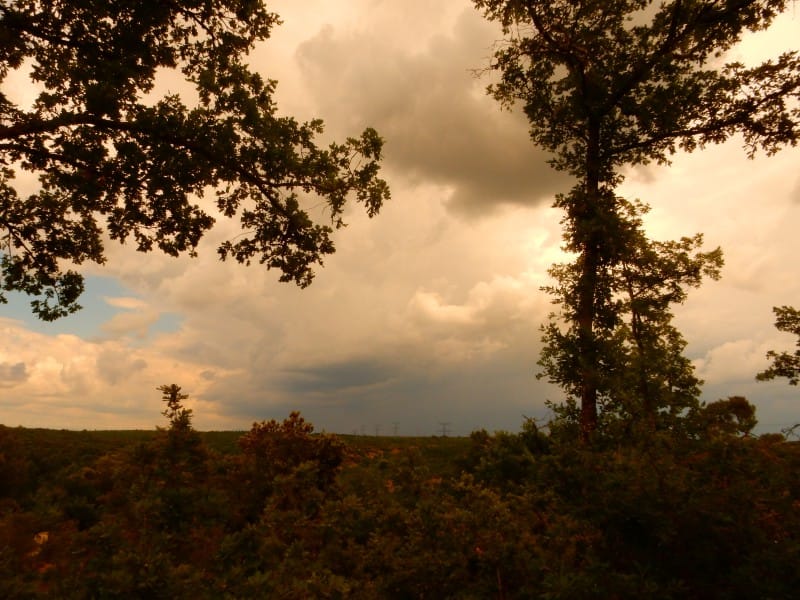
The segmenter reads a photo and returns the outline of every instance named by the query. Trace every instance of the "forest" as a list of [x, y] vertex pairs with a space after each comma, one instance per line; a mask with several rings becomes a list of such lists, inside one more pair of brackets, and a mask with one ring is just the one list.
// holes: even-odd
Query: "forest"
[[[546, 0], [473, 0], [474, 7], [502, 33], [486, 69], [494, 74], [486, 92], [503, 107], [524, 113], [532, 142], [574, 186], [554, 198], [562, 225], [562, 263], [553, 264], [541, 290], [552, 300], [552, 312], [542, 326], [538, 376], [561, 389], [562, 397], [547, 403], [551, 419], [524, 419], [518, 432], [476, 430], [467, 438], [348, 437], [319, 432], [295, 410], [283, 420], [256, 421], [247, 432], [200, 432], [179, 384], [161, 385], [165, 423], [154, 431], [62, 431], [0, 426], [0, 598], [529, 598], [790, 599], [800, 587], [800, 446], [795, 425], [779, 433], [756, 434], [756, 407], [740, 395], [707, 402], [673, 313], [693, 289], [722, 275], [722, 248], [706, 248], [700, 232], [673, 240], [652, 240], [645, 223], [649, 203], [620, 195], [620, 186], [632, 167], [669, 164], [673, 157], [736, 139], [748, 155], [773, 154], [800, 141], [800, 53], [791, 50], [755, 66], [719, 60], [747, 34], [764, 30], [792, 4], [784, 0]], [[39, 95], [26, 107], [0, 92], [0, 303], [13, 293], [29, 296], [31, 313], [48, 322], [81, 310], [85, 263], [105, 264], [109, 243], [128, 243], [138, 251], [196, 258], [199, 241], [222, 221], [233, 225], [214, 235], [218, 258], [278, 271], [278, 279], [306, 288], [337, 243], [350, 200], [375, 217], [392, 195], [381, 173], [384, 139], [371, 127], [341, 143], [327, 141], [321, 120], [301, 122], [277, 111], [274, 82], [252, 69], [247, 56], [281, 21], [260, 0], [190, 0], [152, 5], [124, 0], [26, 0], [0, 6], [0, 81], [26, 67]], [[747, 376], [800, 382], [800, 311], [784, 304], [773, 308], [777, 330], [797, 336], [796, 351], [769, 350], [767, 369]], [[197, 97], [188, 105], [180, 94], [151, 97], [159, 72], [180, 76]], [[12, 386], [28, 376], [24, 362], [2, 362]], [[18, 174], [34, 175], [38, 189], [20, 188]]]

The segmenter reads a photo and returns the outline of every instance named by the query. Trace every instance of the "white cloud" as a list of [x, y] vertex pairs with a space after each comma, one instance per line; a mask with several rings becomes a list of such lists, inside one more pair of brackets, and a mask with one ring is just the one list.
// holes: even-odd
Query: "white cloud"
[[445, 304], [439, 294], [420, 290], [415, 294], [410, 303], [410, 308], [413, 314], [421, 316], [420, 320], [448, 326], [461, 326], [475, 323], [475, 309], [469, 306]]
[[769, 347], [766, 343], [741, 339], [726, 342], [712, 349], [696, 362], [698, 376], [709, 384], [729, 383], [732, 387], [741, 382], [752, 382], [757, 372], [765, 368], [765, 355]]
[[145, 337], [148, 333], [150, 329], [158, 320], [160, 315], [157, 310], [138, 310], [119, 313], [115, 315], [109, 320], [101, 325], [102, 331], [109, 336], [114, 338], [132, 335], [141, 338]]
[[104, 296], [103, 299], [108, 305], [127, 310], [138, 310], [147, 308], [147, 303], [141, 299], [129, 297], [112, 297]]
[[[72, 335], [49, 336], [28, 331], [21, 324], [0, 318], [0, 378], [5, 383], [14, 380], [13, 387], [0, 384], [0, 422], [10, 425], [87, 428], [151, 427], [159, 421], [160, 403], [156, 386], [177, 381], [194, 395], [202, 393], [210, 384], [201, 374], [214, 366], [174, 358], [169, 344], [158, 338], [145, 347], [134, 347], [123, 341], [88, 341]], [[215, 407], [210, 407], [212, 416], [218, 411]], [[15, 362], [8, 362], [8, 356], [13, 356]]]
[[105, 382], [111, 385], [117, 384], [139, 373], [147, 367], [147, 363], [144, 358], [131, 356], [131, 353], [126, 349], [110, 347], [104, 349], [97, 355], [96, 362], [97, 375]]

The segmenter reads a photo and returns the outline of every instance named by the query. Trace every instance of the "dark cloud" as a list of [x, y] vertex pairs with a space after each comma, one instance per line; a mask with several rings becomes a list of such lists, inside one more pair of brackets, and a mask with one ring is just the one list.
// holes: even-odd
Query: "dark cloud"
[[454, 187], [449, 206], [456, 212], [468, 215], [481, 215], [503, 204], [533, 205], [551, 202], [555, 193], [569, 189], [569, 178], [552, 170], [546, 162], [548, 157], [534, 146], [528, 136], [528, 123], [519, 112], [501, 111], [499, 105], [484, 93], [489, 80], [475, 76], [475, 71], [486, 66], [497, 31], [470, 8], [459, 17], [450, 35], [433, 37], [422, 54], [400, 50], [374, 32], [341, 35], [329, 26], [299, 47], [298, 56], [311, 90], [316, 96], [320, 112], [332, 126], [351, 133], [366, 125], [375, 127], [386, 140], [387, 165], [391, 171], [413, 179]]
[[362, 391], [366, 388], [372, 388], [389, 383], [396, 375], [396, 369], [390, 364], [378, 360], [365, 358], [350, 361], [344, 360], [329, 364], [323, 364], [310, 367], [289, 370], [279, 377], [279, 386], [293, 394], [332, 394], [345, 391], [349, 393]]
[[217, 374], [215, 371], [211, 370], [203, 370], [200, 374], [201, 378], [207, 381], [213, 381], [217, 378]]
[[96, 361], [97, 373], [104, 382], [114, 385], [127, 379], [132, 375], [143, 370], [147, 367], [147, 362], [140, 358], [136, 359], [132, 359], [129, 353], [121, 350], [105, 350], [99, 354]]
[[10, 363], [4, 362], [0, 364], [0, 387], [12, 387], [26, 381], [29, 376], [25, 362]]
[[371, 435], [378, 425], [383, 433], [389, 433], [397, 422], [400, 435], [428, 435], [436, 433], [440, 422], [448, 422], [451, 434], [464, 435], [476, 429], [517, 429], [525, 416], [546, 418], [545, 400], [557, 398], [558, 390], [535, 379], [535, 344], [530, 344], [527, 350], [517, 347], [480, 361], [424, 368], [407, 364], [415, 360], [400, 351], [393, 354], [389, 351], [380, 357], [358, 357], [333, 363], [323, 363], [295, 370], [279, 379], [280, 390], [268, 374], [258, 375], [252, 372], [227, 379], [204, 395], [204, 399], [224, 404], [226, 412], [248, 420], [282, 419], [292, 410], [298, 410], [319, 429], [347, 433], [363, 430]]
[[[469, 252], [474, 246], [469, 235], [463, 239], [450, 239], [449, 247], [437, 250], [438, 264], [428, 254], [409, 249], [402, 255], [404, 262], [416, 264], [421, 256], [436, 264], [432, 281], [440, 281], [428, 291], [412, 282], [407, 286], [381, 286], [380, 272], [364, 281], [359, 277], [342, 279], [334, 287], [314, 287], [301, 293], [291, 304], [269, 314], [286, 326], [281, 337], [250, 326], [250, 339], [240, 336], [236, 345], [237, 368], [221, 374], [202, 392], [202, 401], [215, 406], [217, 411], [246, 422], [285, 417], [292, 410], [299, 410], [319, 428], [348, 433], [364, 424], [371, 431], [376, 423], [387, 433], [395, 421], [403, 424], [405, 433], [433, 433], [427, 426], [443, 420], [458, 421], [463, 434], [478, 426], [493, 429], [518, 427], [523, 414], [534, 416], [541, 413], [547, 386], [533, 377], [540, 336], [538, 326], [550, 306], [538, 289], [540, 282], [534, 277], [493, 276], [460, 291], [450, 261], [465, 262], [475, 271], [481, 266]], [[382, 260], [383, 271], [396, 273], [393, 262]], [[452, 285], [442, 282], [441, 273], [455, 277]], [[484, 227], [488, 220], [470, 227], [474, 231]], [[325, 310], [312, 310], [324, 300]], [[421, 273], [408, 273], [408, 277], [421, 277]], [[506, 256], [497, 261], [506, 266]], [[359, 252], [360, 257], [375, 253]]]
[[791, 196], [791, 200], [796, 204], [800, 204], [800, 178], [798, 178], [796, 182], [793, 190]]

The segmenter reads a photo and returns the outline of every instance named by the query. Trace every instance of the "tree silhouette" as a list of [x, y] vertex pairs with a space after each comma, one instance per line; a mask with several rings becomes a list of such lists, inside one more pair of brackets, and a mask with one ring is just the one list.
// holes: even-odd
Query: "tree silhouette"
[[588, 440], [598, 425], [598, 400], [602, 371], [602, 341], [614, 325], [603, 320], [604, 311], [613, 300], [608, 275], [632, 251], [625, 238], [627, 223], [614, 190], [621, 183], [623, 167], [654, 162], [665, 165], [677, 150], [691, 151], [740, 133], [750, 156], [760, 148], [771, 154], [785, 144], [796, 144], [800, 133], [800, 111], [796, 102], [800, 88], [800, 56], [792, 51], [752, 68], [737, 63], [719, 65], [721, 55], [739, 41], [745, 32], [765, 29], [788, 4], [785, 0], [674, 0], [662, 3], [649, 0], [474, 0], [477, 8], [502, 25], [506, 38], [498, 45], [491, 67], [500, 72], [500, 80], [488, 90], [504, 106], [520, 104], [528, 118], [532, 141], [552, 153], [552, 166], [573, 176], [578, 181], [569, 193], [558, 196], [554, 205], [564, 210], [565, 249], [577, 255], [575, 266], [578, 274], [570, 291], [576, 302], [571, 324], [576, 330], [581, 428], [583, 439]]
[[[313, 278], [312, 266], [334, 251], [330, 233], [341, 225], [346, 199], [353, 194], [372, 217], [390, 195], [385, 182], [377, 177], [383, 141], [372, 128], [358, 136], [323, 148], [314, 140], [324, 129], [320, 120], [303, 123], [279, 114], [273, 98], [276, 83], [249, 69], [246, 54], [281, 21], [259, 0], [232, 3], [219, 0], [185, 0], [155, 4], [113, 0], [26, 0], [0, 5], [0, 83], [13, 71], [28, 70], [34, 89], [41, 90], [31, 106], [19, 105], [0, 93], [0, 301], [6, 301], [3, 292], [20, 291], [33, 296], [32, 310], [46, 321], [74, 312], [84, 284], [81, 275], [67, 267], [89, 261], [103, 264], [105, 237], [122, 242], [131, 239], [139, 251], [161, 250], [169, 255], [194, 254], [199, 240], [216, 222], [207, 207], [212, 204], [221, 217], [238, 219], [242, 232], [218, 246], [219, 256], [247, 263], [254, 261], [281, 272], [280, 279], [307, 286]], [[154, 97], [156, 79], [167, 74], [186, 81], [198, 98], [190, 105], [178, 94]], [[321, 196], [329, 213], [330, 223], [315, 223], [303, 207], [306, 195]], [[25, 195], [13, 179], [18, 170], [38, 175], [40, 189]], [[201, 206], [197, 199], [207, 196], [213, 199]]]

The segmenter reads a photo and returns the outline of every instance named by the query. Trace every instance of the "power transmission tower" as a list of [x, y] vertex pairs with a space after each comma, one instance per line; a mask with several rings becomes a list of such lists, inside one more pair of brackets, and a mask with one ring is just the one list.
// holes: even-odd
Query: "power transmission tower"
[[439, 422], [440, 429], [441, 435], [442, 437], [446, 437], [450, 432], [449, 427], [452, 424], [449, 422]]
[[393, 434], [395, 437], [399, 434], [398, 433], [399, 422], [394, 422], [392, 423], [393, 427]]

